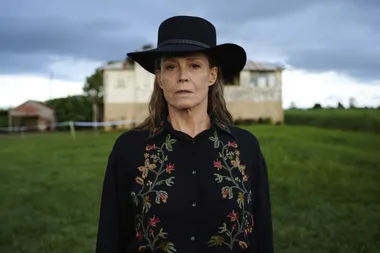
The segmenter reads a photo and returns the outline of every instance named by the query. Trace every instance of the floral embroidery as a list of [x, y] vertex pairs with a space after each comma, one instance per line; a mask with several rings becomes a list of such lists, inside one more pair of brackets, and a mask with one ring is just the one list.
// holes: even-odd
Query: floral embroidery
[[[245, 172], [246, 166], [241, 164], [239, 150], [237, 150], [238, 146], [235, 142], [229, 142], [225, 144], [220, 140], [216, 132], [209, 139], [214, 142], [214, 148], [219, 148], [220, 146], [222, 150], [219, 154], [219, 158], [213, 162], [213, 165], [216, 169], [218, 173], [213, 173], [216, 176], [215, 181], [218, 183], [225, 183], [226, 185], [221, 188], [221, 194], [223, 199], [231, 200], [235, 200], [239, 206], [239, 210], [231, 210], [229, 214], [226, 217], [226, 221], [219, 228], [218, 235], [212, 236], [208, 243], [209, 247], [216, 246], [225, 245], [232, 249], [237, 242], [239, 246], [244, 249], [248, 248], [247, 239], [248, 235], [252, 232], [254, 224], [253, 216], [250, 212], [246, 210], [246, 203], [248, 204], [252, 201], [251, 190], [248, 191], [244, 183], [248, 181], [248, 176]], [[240, 239], [241, 234], [245, 240]], [[221, 172], [227, 172], [224, 174]]]
[[136, 238], [141, 245], [138, 247], [139, 251], [143, 251], [147, 249], [154, 251], [160, 249], [167, 253], [177, 252], [173, 243], [167, 240], [167, 234], [162, 227], [159, 226], [161, 222], [160, 218], [153, 215], [148, 214], [153, 204], [165, 204], [168, 200], [168, 194], [166, 191], [158, 189], [159, 186], [164, 184], [169, 187], [173, 185], [173, 181], [175, 177], [171, 175], [175, 169], [175, 165], [170, 163], [167, 164], [168, 157], [165, 152], [168, 151], [173, 151], [172, 145], [176, 142], [176, 139], [172, 139], [170, 135], [168, 135], [165, 141], [160, 147], [155, 144], [146, 146], [147, 153], [144, 154], [144, 165], [137, 167], [138, 171], [141, 172], [141, 176], [135, 178], [135, 180], [141, 187], [138, 193], [132, 191], [131, 195], [137, 207], [140, 203], [142, 206], [142, 213], [136, 216]]
[[222, 123], [217, 119], [215, 119], [215, 121], [216, 125], [225, 131], [231, 134], [231, 132], [229, 128], [229, 127]]

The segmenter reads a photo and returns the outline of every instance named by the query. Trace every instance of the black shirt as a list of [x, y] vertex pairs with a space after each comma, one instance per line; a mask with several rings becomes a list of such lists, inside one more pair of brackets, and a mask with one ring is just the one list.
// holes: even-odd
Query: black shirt
[[251, 132], [234, 126], [228, 127], [213, 118], [211, 127], [193, 138], [186, 134], [175, 130], [168, 121], [164, 121], [155, 131], [131, 130], [120, 135], [116, 141], [109, 157], [104, 180], [96, 253], [162, 252], [173, 253], [249, 252], [272, 253], [273, 248], [271, 212], [267, 168], [257, 139]]

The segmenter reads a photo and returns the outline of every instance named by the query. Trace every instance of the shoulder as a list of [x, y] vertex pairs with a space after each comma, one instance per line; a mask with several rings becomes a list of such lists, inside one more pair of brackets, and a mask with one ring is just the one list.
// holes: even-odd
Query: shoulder
[[258, 139], [256, 135], [250, 131], [247, 130], [236, 126], [230, 126], [229, 128], [231, 132], [235, 137], [239, 143], [243, 143], [249, 145], [250, 147], [254, 147], [259, 148], [260, 144]]
[[121, 150], [126, 151], [128, 150], [132, 150], [138, 146], [144, 145], [146, 139], [149, 135], [149, 130], [144, 130], [132, 129], [122, 133], [118, 136], [114, 142], [113, 147], [113, 152], [119, 153]]

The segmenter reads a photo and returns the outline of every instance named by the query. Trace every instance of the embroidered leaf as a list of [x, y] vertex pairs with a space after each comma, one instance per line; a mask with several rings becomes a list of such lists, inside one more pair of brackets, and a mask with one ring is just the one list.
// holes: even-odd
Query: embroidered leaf
[[166, 180], [161, 180], [157, 182], [156, 181], [156, 185], [162, 185], [165, 181]]
[[223, 244], [224, 242], [224, 238], [221, 236], [212, 236], [209, 242], [208, 241], [209, 247], [213, 246], [217, 246], [215, 245], [219, 246]]
[[174, 244], [171, 242], [164, 242], [160, 244], [159, 248], [160, 248], [166, 253], [172, 253], [177, 252], [175, 248], [174, 249]]
[[173, 151], [172, 145], [168, 143], [165, 143], [165, 146], [168, 151]]
[[[156, 196], [155, 201], [158, 205], [159, 204], [161, 203], [159, 194], [160, 193], [156, 192]], [[162, 182], [162, 181], [161, 180], [161, 182]]]
[[151, 203], [149, 202], [144, 202], [143, 207], [143, 212], [147, 213], [150, 209], [151, 207]]
[[171, 177], [167, 179], [166, 178], [165, 182], [167, 186], [171, 186], [175, 183], [173, 181], [174, 177]]
[[231, 199], [233, 198], [233, 193], [232, 188], [228, 188], [230, 189], [228, 194], [228, 198]]
[[238, 195], [237, 202], [240, 208], [243, 209], [244, 207], [244, 196], [242, 192], [239, 192]]
[[219, 183], [221, 183], [223, 180], [223, 176], [220, 175], [216, 173], [213, 174], [217, 177], [216, 178], [215, 181]]
[[158, 204], [160, 204], [162, 200], [162, 203], [165, 203], [167, 202], [168, 194], [166, 191], [160, 190], [161, 191], [157, 191], [156, 194], [155, 202]]
[[227, 227], [226, 223], [223, 223], [223, 226], [219, 227], [219, 231], [218, 232], [222, 234], [226, 232], [227, 231]]
[[214, 142], [218, 140], [218, 136], [216, 131], [214, 131], [214, 136], [209, 137], [210, 140]]
[[137, 196], [135, 192], [131, 192], [131, 195], [133, 199], [133, 203], [137, 205], [136, 206], [138, 205], [139, 201]]
[[164, 144], [165, 146], [168, 151], [173, 151], [172, 144], [174, 144], [176, 141], [176, 139], [171, 139], [171, 137], [169, 133], [166, 138], [166, 140]]
[[235, 181], [233, 179], [229, 177], [225, 177], [226, 180], [230, 182], [231, 182]]
[[214, 136], [209, 137], [210, 140], [214, 142], [214, 148], [219, 148], [220, 144], [219, 138], [218, 137], [217, 132], [214, 132]]
[[233, 193], [232, 188], [228, 186], [224, 186], [221, 190], [221, 191], [223, 198], [226, 198], [228, 195], [228, 199], [232, 199], [233, 197]]
[[252, 198], [252, 194], [251, 189], [248, 194], [247, 201], [248, 205], [252, 200], [251, 196]]
[[239, 241], [239, 246], [243, 249], [247, 249], [248, 248], [248, 244], [247, 243], [243, 241]]
[[163, 228], [162, 227], [159, 231], [159, 234], [157, 236], [163, 239], [167, 239], [166, 238], [167, 233], [165, 232], [163, 232]]

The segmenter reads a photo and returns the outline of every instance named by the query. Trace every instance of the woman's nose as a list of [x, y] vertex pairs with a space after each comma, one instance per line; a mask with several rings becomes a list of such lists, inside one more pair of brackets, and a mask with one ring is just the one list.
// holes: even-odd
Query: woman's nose
[[188, 82], [189, 78], [188, 80], [188, 71], [186, 67], [185, 66], [181, 66], [180, 69], [179, 78], [179, 82]]

